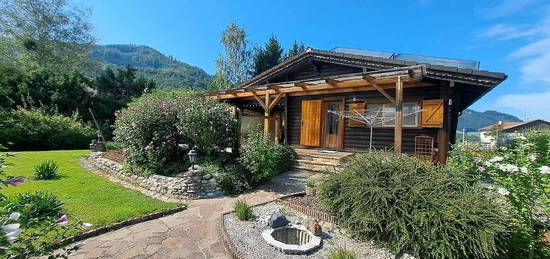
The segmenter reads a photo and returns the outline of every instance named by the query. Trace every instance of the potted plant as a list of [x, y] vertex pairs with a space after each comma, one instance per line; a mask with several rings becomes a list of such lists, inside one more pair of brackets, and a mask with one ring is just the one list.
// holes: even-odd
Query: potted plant
[[311, 179], [306, 182], [306, 189], [305, 187], [306, 195], [309, 196], [314, 196], [316, 195], [316, 191], [315, 188], [316, 182], [312, 179]]

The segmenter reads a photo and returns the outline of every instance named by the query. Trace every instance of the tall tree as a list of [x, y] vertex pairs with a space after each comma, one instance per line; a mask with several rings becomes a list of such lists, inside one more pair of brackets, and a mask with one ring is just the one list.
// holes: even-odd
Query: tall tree
[[217, 71], [222, 77], [227, 79], [228, 85], [222, 85], [219, 87], [234, 87], [250, 78], [251, 70], [251, 52], [248, 47], [248, 43], [244, 29], [240, 28], [236, 23], [231, 22], [223, 32], [220, 40], [224, 49], [224, 55], [216, 59]]
[[254, 61], [254, 76], [259, 74], [282, 62], [282, 58], [283, 50], [276, 36], [272, 35], [271, 36], [265, 46], [257, 48], [253, 61]]
[[301, 53], [305, 51], [305, 47], [303, 43], [301, 42], [299, 43], [296, 41], [295, 40], [292, 46], [288, 51], [284, 59], [286, 60]]
[[12, 62], [14, 55], [20, 64], [29, 66], [56, 69], [67, 72], [67, 69], [88, 67], [92, 64], [88, 54], [95, 39], [91, 34], [92, 26], [88, 21], [90, 11], [70, 5], [66, 0], [0, 0], [0, 37], [5, 39], [0, 42], [2, 44], [0, 62]]

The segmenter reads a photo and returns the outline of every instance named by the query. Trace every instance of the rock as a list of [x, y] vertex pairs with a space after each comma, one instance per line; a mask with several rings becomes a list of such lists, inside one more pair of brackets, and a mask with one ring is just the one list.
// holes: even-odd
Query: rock
[[273, 228], [277, 228], [279, 227], [286, 226], [289, 222], [284, 215], [281, 215], [277, 213], [273, 213], [270, 217], [268, 224], [270, 226]]
[[316, 236], [321, 236], [322, 234], [322, 228], [317, 219], [307, 219], [305, 223], [306, 229]]

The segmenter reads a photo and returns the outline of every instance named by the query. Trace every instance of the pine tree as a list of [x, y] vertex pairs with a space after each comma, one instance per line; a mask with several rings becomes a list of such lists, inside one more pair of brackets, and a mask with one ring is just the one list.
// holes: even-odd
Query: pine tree
[[305, 47], [303, 43], [304, 42], [297, 43], [299, 42], [295, 41], [294, 42], [292, 46], [288, 51], [285, 57], [285, 61], [286, 60], [301, 53], [305, 51]]
[[282, 62], [282, 58], [283, 50], [276, 36], [272, 35], [267, 42], [264, 47], [259, 47], [256, 51], [254, 58], [254, 75], [257, 75], [261, 73]]

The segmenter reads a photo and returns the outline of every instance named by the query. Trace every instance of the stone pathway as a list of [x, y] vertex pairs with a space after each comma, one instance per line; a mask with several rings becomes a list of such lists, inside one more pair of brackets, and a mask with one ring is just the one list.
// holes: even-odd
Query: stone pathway
[[290, 171], [275, 178], [268, 184], [251, 193], [245, 194], [238, 197], [230, 197], [196, 200], [190, 201], [186, 210], [169, 216], [137, 224], [85, 240], [85, 245], [69, 258], [194, 258], [229, 258], [225, 254], [222, 242], [219, 236], [218, 227], [219, 218], [223, 212], [232, 210], [234, 202], [238, 199], [246, 199], [251, 205], [273, 200], [283, 195], [304, 190], [304, 181], [312, 175], [303, 171]]

